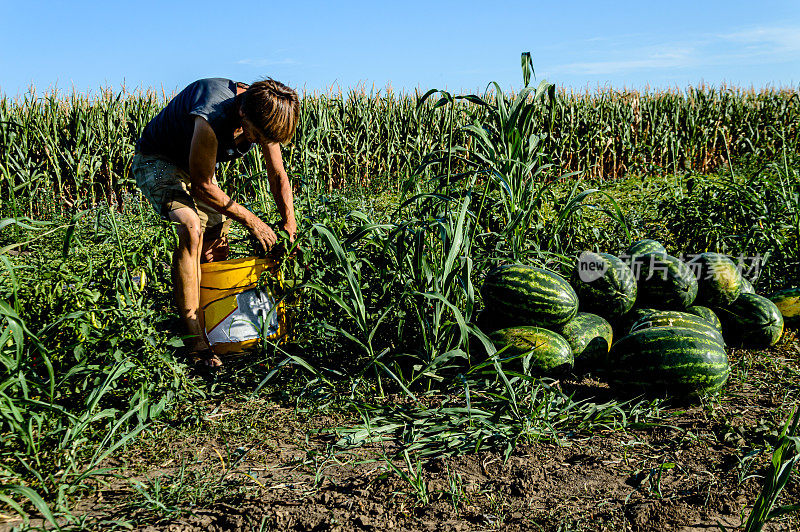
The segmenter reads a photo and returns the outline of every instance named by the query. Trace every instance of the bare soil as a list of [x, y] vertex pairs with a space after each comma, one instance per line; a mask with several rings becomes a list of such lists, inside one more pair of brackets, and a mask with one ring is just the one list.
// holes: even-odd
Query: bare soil
[[[385, 448], [377, 445], [337, 452], [330, 429], [354, 421], [325, 414], [288, 408], [269, 402], [225, 402], [208, 409], [192, 434], [162, 426], [152, 430], [143, 442], [111, 463], [128, 475], [101, 486], [79, 503], [78, 512], [87, 515], [86, 527], [108, 530], [124, 523], [138, 530], [204, 531], [225, 530], [663, 530], [690, 531], [738, 529], [758, 495], [776, 437], [800, 397], [800, 345], [791, 333], [779, 346], [764, 352], [731, 350], [732, 375], [719, 404], [675, 405], [664, 410], [664, 422], [654, 425], [635, 424], [633, 419], [625, 430], [601, 430], [562, 438], [559, 442], [522, 442], [505, 461], [502, 453], [486, 452], [430, 460], [419, 465], [393, 461], [397, 468], [421, 481], [411, 483], [387, 466]], [[561, 382], [563, 390], [602, 401], [614, 396], [605, 384], [587, 376]], [[784, 504], [800, 502], [800, 475], [796, 472], [779, 501]], [[797, 516], [771, 522], [764, 530], [800, 530]]]

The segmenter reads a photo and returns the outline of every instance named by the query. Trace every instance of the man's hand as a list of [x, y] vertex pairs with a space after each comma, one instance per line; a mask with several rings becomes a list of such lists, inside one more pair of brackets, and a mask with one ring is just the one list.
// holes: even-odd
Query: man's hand
[[251, 234], [259, 243], [263, 248], [265, 252], [270, 250], [270, 249], [277, 241], [277, 236], [273, 230], [265, 223], [253, 214], [252, 218], [248, 222], [247, 227]]
[[287, 232], [289, 239], [290, 244], [295, 242], [296, 236], [296, 225], [288, 222], [284, 222], [281, 226], [283, 230]]
[[[204, 201], [216, 210], [243, 224], [266, 253], [276, 244], [278, 238], [273, 229], [252, 213], [231, 199], [213, 181], [218, 144], [216, 135], [208, 122], [203, 117], [196, 117], [194, 133], [190, 150], [189, 164], [193, 196]], [[280, 227], [288, 232], [291, 243], [295, 240], [296, 226], [294, 216], [292, 191], [283, 164], [279, 143], [264, 143], [263, 148], [267, 163], [267, 170], [270, 187], [280, 213], [285, 221]]]

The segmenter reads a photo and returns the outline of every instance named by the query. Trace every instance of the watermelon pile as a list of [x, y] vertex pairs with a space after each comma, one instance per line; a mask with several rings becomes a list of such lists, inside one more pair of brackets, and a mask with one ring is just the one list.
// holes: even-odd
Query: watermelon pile
[[494, 342], [499, 360], [533, 376], [551, 376], [575, 367], [596, 368], [608, 376], [609, 381], [622, 387], [664, 392], [676, 396], [689, 397], [718, 392], [727, 381], [729, 368], [725, 345], [761, 348], [776, 344], [783, 333], [784, 322], [800, 321], [800, 288], [779, 291], [767, 297], [758, 295], [733, 261], [725, 255], [707, 252], [685, 261], [670, 255], [658, 241], [647, 239], [632, 244], [623, 258], [605, 253], [582, 252], [569, 280], [550, 270], [522, 264], [507, 265], [489, 273], [480, 291], [485, 305], [479, 324]]

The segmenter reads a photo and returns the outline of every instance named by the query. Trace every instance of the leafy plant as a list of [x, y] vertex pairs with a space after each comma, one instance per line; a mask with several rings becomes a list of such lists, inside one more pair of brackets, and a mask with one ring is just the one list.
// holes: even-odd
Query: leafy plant
[[768, 521], [789, 513], [800, 511], [800, 504], [783, 505], [773, 509], [782, 491], [788, 482], [795, 466], [800, 460], [800, 436], [798, 430], [800, 423], [800, 409], [791, 415], [785, 425], [772, 455], [772, 460], [764, 480], [764, 485], [757, 499], [745, 525], [745, 532], [759, 532]]

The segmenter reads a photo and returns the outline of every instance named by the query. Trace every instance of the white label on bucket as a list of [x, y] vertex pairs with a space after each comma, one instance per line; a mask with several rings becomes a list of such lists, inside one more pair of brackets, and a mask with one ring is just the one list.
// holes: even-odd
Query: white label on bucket
[[[235, 295], [235, 306], [230, 314], [207, 333], [208, 341], [213, 344], [241, 342], [254, 339], [272, 336], [278, 334], [278, 319], [277, 312], [271, 312], [276, 303], [269, 293], [254, 288]], [[234, 305], [233, 296], [231, 296], [229, 304]]]

